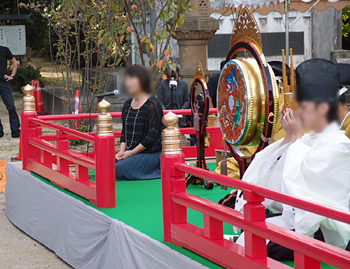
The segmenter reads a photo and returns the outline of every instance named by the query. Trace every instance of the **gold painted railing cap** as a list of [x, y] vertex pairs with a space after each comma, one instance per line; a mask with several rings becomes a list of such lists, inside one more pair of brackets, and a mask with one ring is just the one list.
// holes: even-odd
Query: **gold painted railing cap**
[[106, 113], [110, 110], [111, 106], [111, 104], [107, 101], [105, 99], [101, 99], [103, 100], [99, 102], [97, 106], [97, 108], [101, 113], [106, 112]]
[[22, 91], [27, 95], [32, 95], [32, 94], [35, 89], [34, 87], [28, 84], [22, 88]]
[[174, 126], [178, 123], [179, 119], [177, 115], [170, 111], [169, 113], [168, 111], [168, 113], [164, 115], [162, 120], [164, 124], [168, 127], [176, 127]]

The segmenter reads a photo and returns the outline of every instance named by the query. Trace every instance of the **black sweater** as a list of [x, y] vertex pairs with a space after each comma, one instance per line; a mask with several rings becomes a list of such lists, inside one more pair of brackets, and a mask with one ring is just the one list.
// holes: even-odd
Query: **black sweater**
[[[120, 139], [120, 143], [125, 142], [128, 148], [126, 150], [131, 150], [141, 143], [146, 149], [140, 153], [151, 153], [160, 152], [162, 148], [161, 141], [161, 133], [164, 128], [162, 121], [163, 113], [162, 107], [160, 103], [156, 97], [152, 96], [144, 103], [140, 109], [133, 109], [131, 106], [132, 99], [125, 102], [122, 112], [122, 119], [123, 123], [122, 134]], [[127, 121], [127, 127], [126, 124], [126, 120], [129, 109], [130, 109], [129, 115]], [[135, 125], [134, 139], [133, 137], [132, 139], [134, 127], [134, 123]], [[136, 123], [135, 122], [135, 118], [138, 112]]]
[[[177, 109], [185, 109], [189, 108], [190, 102], [189, 90], [186, 82], [180, 79], [179, 78], [177, 87], [174, 93], [177, 106]], [[169, 86], [169, 81], [164, 79], [161, 83], [159, 88], [157, 92], [157, 97], [163, 106], [164, 108], [169, 110], [175, 108], [171, 108], [171, 90]]]

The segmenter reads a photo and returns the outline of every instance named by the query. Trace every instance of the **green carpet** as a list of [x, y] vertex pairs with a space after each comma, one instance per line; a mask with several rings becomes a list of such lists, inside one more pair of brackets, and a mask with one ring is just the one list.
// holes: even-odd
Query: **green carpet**
[[[34, 175], [48, 184], [80, 200], [86, 204], [93, 207], [111, 217], [117, 219], [134, 228], [146, 234], [156, 240], [163, 243], [162, 203], [161, 194], [161, 180], [159, 179], [144, 181], [117, 181], [117, 207], [109, 209], [100, 209], [85, 199], [70, 192], [62, 189], [54, 185], [49, 181], [37, 175]], [[188, 192], [206, 199], [217, 202], [226, 195], [230, 191], [222, 190], [220, 186], [215, 186], [213, 190], [207, 190], [202, 186], [191, 185], [187, 188]], [[216, 264], [186, 249], [180, 248], [172, 244], [164, 243], [173, 249], [210, 268], [223, 268]], [[203, 228], [203, 214], [189, 209], [188, 212], [188, 221]], [[224, 227], [225, 234], [233, 234], [232, 226], [225, 224]], [[215, 163], [209, 163], [208, 166], [211, 170], [215, 170]], [[322, 269], [334, 268], [326, 265]], [[293, 262], [287, 264], [293, 267]]]

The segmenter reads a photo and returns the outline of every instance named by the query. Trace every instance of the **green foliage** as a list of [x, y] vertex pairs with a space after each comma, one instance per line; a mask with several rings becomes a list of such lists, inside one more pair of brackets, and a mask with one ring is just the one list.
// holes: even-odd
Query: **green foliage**
[[15, 77], [11, 82], [11, 88], [15, 91], [21, 91], [21, 88], [25, 85], [31, 82], [31, 80], [37, 80], [41, 81], [40, 68], [35, 68], [29, 65], [25, 67], [18, 67], [17, 72]]
[[342, 14], [342, 32], [344, 37], [349, 37], [350, 29], [350, 6], [347, 6], [347, 7], [343, 9]]
[[[54, 63], [59, 77], [62, 78], [55, 86], [61, 88], [62, 94], [67, 114], [71, 112], [73, 104], [75, 89], [83, 89], [84, 94], [81, 97], [81, 102], [86, 104], [90, 103], [91, 98], [95, 95], [105, 91], [111, 82], [112, 76], [108, 76], [105, 71], [105, 67], [113, 67], [122, 65], [118, 52], [105, 46], [104, 44], [100, 44], [98, 37], [99, 30], [109, 28], [114, 20], [113, 13], [113, 6], [109, 5], [111, 12], [108, 17], [102, 16], [103, 3], [109, 1], [102, 1], [69, 0], [59, 1], [57, 0], [44, 3], [33, 1], [29, 4], [22, 4], [22, 7], [41, 14], [46, 20], [46, 22], [55, 34], [55, 38], [51, 37], [51, 43], [52, 59]], [[87, 110], [87, 105], [82, 107]], [[81, 73], [81, 67], [85, 69]]]
[[[129, 64], [131, 55], [137, 55], [142, 64], [152, 68], [156, 85], [160, 82], [161, 76], [168, 65], [175, 70], [175, 66], [172, 62], [174, 55], [171, 39], [177, 28], [181, 26], [187, 13], [193, 9], [189, 0], [106, 0], [91, 1], [81, 0], [47, 1], [41, 0], [37, 1], [29, 0], [23, 0], [31, 2], [21, 4], [21, 8], [26, 8], [35, 14], [39, 14], [48, 21], [49, 26], [55, 34], [56, 38], [51, 40], [54, 61], [58, 71], [63, 80], [60, 86], [63, 94], [67, 113], [71, 111], [73, 103], [75, 90], [83, 84], [84, 92], [82, 103], [88, 104], [93, 96], [104, 91], [111, 81], [107, 80], [112, 76], [106, 76], [105, 68], [127, 65]], [[85, 68], [84, 76], [80, 73], [77, 86], [72, 74], [72, 70], [80, 71], [81, 66]]]
[[175, 55], [171, 46], [171, 38], [174, 36], [176, 29], [182, 25], [188, 12], [193, 8], [189, 0], [132, 0], [114, 0], [109, 2], [101, 8], [101, 16], [107, 18], [110, 13], [111, 8], [114, 12], [114, 21], [111, 26], [100, 30], [98, 34], [99, 43], [105, 45], [110, 49], [118, 51], [122, 56], [125, 63], [129, 63], [128, 58], [132, 52], [139, 57], [142, 65], [149, 65], [153, 69], [154, 79], [157, 85], [165, 69], [169, 66], [173, 69], [177, 67], [172, 63], [172, 59]]

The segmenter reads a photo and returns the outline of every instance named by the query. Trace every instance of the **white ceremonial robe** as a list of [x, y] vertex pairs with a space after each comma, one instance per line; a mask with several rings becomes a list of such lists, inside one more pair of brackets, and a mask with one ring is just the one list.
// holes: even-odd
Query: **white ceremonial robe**
[[[293, 143], [281, 146], [283, 139], [269, 146], [257, 154], [245, 174], [242, 180], [311, 201], [344, 210], [349, 212], [350, 186], [350, 140], [345, 136], [344, 131], [340, 131], [338, 123], [331, 123], [321, 134], [307, 134]], [[314, 233], [320, 228], [327, 243], [344, 249], [350, 241], [350, 225], [283, 204], [266, 199], [263, 204], [273, 212], [282, 212], [281, 216], [270, 218], [267, 221], [288, 229], [294, 229], [298, 233], [313, 237]], [[245, 202], [239, 191], [235, 207], [236, 210], [242, 211]], [[245, 241], [240, 238], [238, 242]]]

